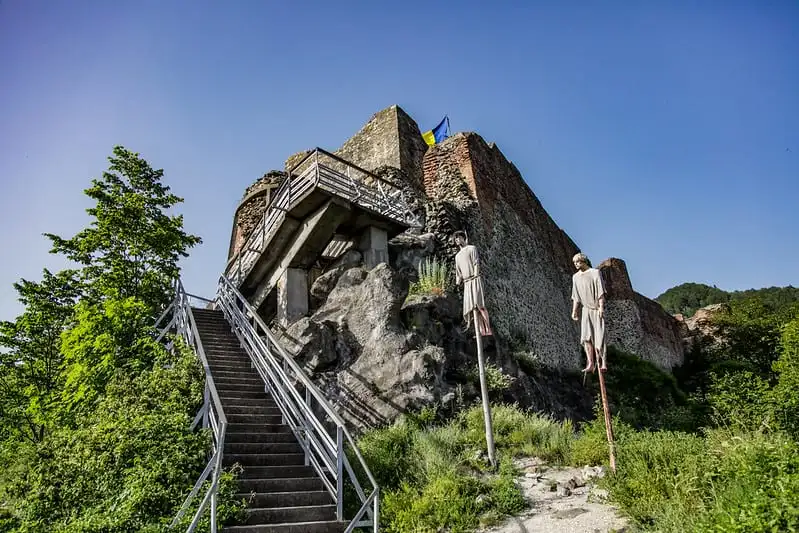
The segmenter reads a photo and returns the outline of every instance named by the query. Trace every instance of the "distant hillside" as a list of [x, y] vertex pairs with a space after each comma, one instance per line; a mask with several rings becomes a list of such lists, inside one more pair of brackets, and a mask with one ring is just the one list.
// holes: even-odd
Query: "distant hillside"
[[669, 289], [655, 299], [659, 303], [669, 312], [673, 314], [682, 313], [685, 317], [690, 317], [700, 308], [713, 304], [756, 298], [766, 306], [775, 311], [786, 306], [799, 301], [799, 288], [791, 286], [785, 287], [773, 287], [758, 289], [751, 289], [743, 291], [725, 291], [714, 286], [694, 283], [685, 283]]

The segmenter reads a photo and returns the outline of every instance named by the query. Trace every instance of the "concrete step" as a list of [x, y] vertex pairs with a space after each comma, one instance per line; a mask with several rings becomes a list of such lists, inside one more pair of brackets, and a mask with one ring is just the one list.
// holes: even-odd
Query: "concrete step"
[[[251, 466], [246, 469], [246, 476], [239, 476], [239, 484], [244, 480], [255, 481], [278, 478], [310, 478], [319, 481], [317, 474], [313, 467], [300, 465], [280, 465], [276, 466]], [[244, 488], [240, 487], [240, 490], [258, 491], [256, 486], [248, 486], [249, 488]]]
[[[237, 442], [225, 443], [225, 453], [235, 457], [255, 456], [265, 454], [286, 454], [303, 453], [302, 448], [296, 440], [293, 442], [259, 442], [255, 443], [247, 442]], [[252, 458], [243, 460], [254, 460]], [[250, 462], [246, 464], [254, 464]]]
[[217, 352], [226, 350], [231, 351], [244, 351], [238, 340], [234, 339], [210, 339], [201, 337], [203, 347], [206, 352]]
[[195, 322], [199, 331], [206, 332], [231, 332], [232, 328], [230, 324], [225, 321], [207, 320], [203, 318], [195, 317]]
[[226, 395], [223, 399], [220, 395], [223, 406], [256, 406], [270, 408], [277, 408], [278, 406], [272, 398], [265, 394], [261, 397], [257, 398], [252, 398], [236, 396], [230, 396]]
[[336, 506], [332, 505], [302, 506], [262, 508], [250, 508], [246, 510], [246, 517], [243, 523], [257, 525], [276, 523], [317, 521], [331, 521], [336, 519]]
[[291, 431], [288, 425], [284, 424], [273, 424], [241, 423], [229, 423], [227, 430], [227, 434], [238, 433], [264, 433], [285, 432], [289, 432]]
[[237, 346], [225, 347], [207, 346], [203, 343], [203, 348], [205, 352], [206, 356], [209, 360], [209, 362], [214, 359], [219, 359], [224, 362], [226, 358], [230, 358], [249, 361], [250, 360], [248, 355], [243, 348]]
[[232, 405], [223, 403], [223, 407], [227, 415], [234, 414], [243, 414], [266, 415], [281, 415], [281, 412], [276, 405], [267, 406], [261, 405]]
[[249, 405], [250, 403], [262, 405], [276, 406], [276, 404], [271, 396], [263, 392], [259, 395], [255, 395], [232, 392], [228, 392], [219, 394], [224, 406], [230, 404]]
[[231, 357], [227, 360], [220, 360], [216, 357], [206, 355], [212, 372], [254, 372], [258, 374], [248, 358]]
[[264, 390], [264, 386], [257, 389], [237, 390], [233, 388], [222, 389], [218, 387], [217, 388], [220, 397], [224, 402], [226, 398], [251, 398], [249, 399], [271, 398]]
[[237, 462], [244, 467], [251, 466], [267, 466], [290, 465], [303, 465], [305, 458], [304, 453], [277, 453], [273, 454], [267, 453], [250, 453], [246, 454], [223, 454], [223, 458], [225, 465], [231, 465]]
[[250, 368], [238, 370], [219, 370], [212, 367], [212, 374], [215, 380], [220, 379], [230, 379], [234, 380], [241, 379], [251, 379], [262, 380], [260, 376], [256, 370]]
[[343, 533], [348, 525], [348, 522], [328, 521], [319, 521], [315, 522], [303, 522], [263, 525], [250, 525], [234, 526], [223, 528], [221, 533]]
[[238, 501], [243, 498], [246, 500], [248, 507], [261, 508], [293, 507], [304, 506], [330, 505], [334, 503], [333, 498], [325, 489], [321, 491], [284, 492], [248, 493], [239, 493], [234, 495]]
[[[259, 382], [246, 383], [223, 381], [219, 382], [214, 378], [214, 382], [221, 396], [239, 395], [244, 392], [260, 392], [260, 394], [265, 395], [265, 386], [263, 382], [257, 383]], [[225, 394], [221, 394], [224, 390]]]
[[270, 492], [287, 492], [316, 491], [324, 490], [324, 485], [321, 479], [317, 477], [279, 478], [257, 478], [249, 476], [250, 470], [246, 466], [242, 475], [238, 480], [238, 490], [241, 492], [255, 492], [259, 493]]
[[[226, 432], [225, 439], [227, 453], [227, 446], [231, 444], [240, 443], [251, 443], [251, 444], [284, 442], [296, 443], [297, 441], [293, 433], [288, 430], [283, 432], [273, 432], [269, 433], [259, 432], [234, 433]], [[288, 428], [288, 426], [276, 426], [279, 427], [284, 427]]]
[[238, 414], [234, 413], [226, 414], [229, 423], [256, 424], [281, 424], [283, 421], [281, 415], [243, 414]]
[[251, 361], [248, 355], [243, 350], [232, 352], [215, 352], [206, 350], [206, 357], [210, 365], [218, 365], [222, 366], [227, 365], [234, 365], [238, 366], [246, 364], [250, 365]]

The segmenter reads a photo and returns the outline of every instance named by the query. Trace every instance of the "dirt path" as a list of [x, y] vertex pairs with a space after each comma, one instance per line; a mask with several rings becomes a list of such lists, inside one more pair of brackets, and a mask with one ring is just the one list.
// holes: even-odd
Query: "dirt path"
[[620, 516], [614, 507], [604, 502], [606, 498], [605, 492], [592, 486], [591, 479], [605, 475], [601, 467], [570, 468], [560, 467], [549, 467], [536, 458], [516, 460], [516, 464], [522, 473], [519, 481], [524, 495], [530, 504], [530, 508], [520, 515], [511, 518], [501, 525], [481, 530], [485, 533], [602, 533], [623, 532], [628, 530], [628, 521]]

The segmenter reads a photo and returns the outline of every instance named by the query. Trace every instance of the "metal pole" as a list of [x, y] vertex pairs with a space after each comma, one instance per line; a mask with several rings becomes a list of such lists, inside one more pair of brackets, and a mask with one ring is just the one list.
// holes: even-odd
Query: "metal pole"
[[[598, 369], [601, 396], [605, 422], [606, 432], [609, 448], [609, 461], [611, 470], [615, 473], [616, 471], [616, 465], [613, 434], [612, 427], [612, 421], [608, 404], [604, 376], [604, 372], [598, 368]], [[595, 357], [595, 364], [598, 364], [598, 358]]]
[[337, 520], [342, 522], [343, 518], [344, 480], [343, 475], [343, 457], [344, 453], [343, 432], [341, 426], [337, 426]]
[[486, 438], [489, 460], [492, 467], [496, 467], [496, 462], [494, 444], [492, 423], [485, 372], [485, 366], [482, 341], [482, 337], [480, 333], [478, 310], [474, 308], [473, 315], [477, 348], [479, 371], [483, 407], [485, 424]]
[[[303, 413], [304, 422], [303, 420], [303, 437], [305, 445], [305, 456], [304, 465], [309, 467], [310, 463], [310, 456], [308, 451], [310, 448], [310, 444], [308, 436], [310, 424]], [[305, 402], [308, 407], [308, 410], [311, 411], [311, 393], [310, 388], [306, 385], [305, 394]]]

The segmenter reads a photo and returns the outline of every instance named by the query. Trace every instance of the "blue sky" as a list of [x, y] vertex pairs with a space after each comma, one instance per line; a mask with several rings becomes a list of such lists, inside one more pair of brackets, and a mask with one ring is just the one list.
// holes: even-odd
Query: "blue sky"
[[326, 2], [138, 0], [134, 1], [0, 0], [0, 319], [10, 319], [20, 311], [11, 283], [20, 278], [39, 279], [42, 268], [60, 269], [66, 263], [49, 253], [43, 231], [70, 236], [88, 223], [83, 189], [106, 168], [113, 145], [123, 144], [166, 171], [166, 182], [182, 197], [186, 228], [205, 240], [184, 263], [184, 281], [190, 291], [211, 295], [226, 259], [232, 213], [245, 187], [271, 168], [281, 168], [288, 155], [312, 146], [336, 149], [378, 110], [397, 103], [428, 130], [447, 112], [454, 131], [475, 131], [496, 144], [518, 167], [553, 218], [595, 262], [610, 256], [625, 258], [636, 290], [651, 297], [683, 281], [706, 282], [728, 290], [798, 283], [797, 200], [799, 196], [799, 3], [794, 1], [554, 2]]

